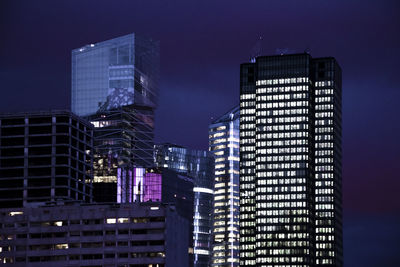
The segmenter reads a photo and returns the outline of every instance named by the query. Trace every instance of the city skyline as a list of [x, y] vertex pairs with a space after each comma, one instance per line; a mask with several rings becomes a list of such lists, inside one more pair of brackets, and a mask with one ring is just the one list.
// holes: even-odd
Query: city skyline
[[[310, 51], [316, 57], [328, 55], [336, 57], [343, 69], [343, 84], [346, 89], [343, 94], [343, 147], [344, 217], [369, 220], [365, 227], [375, 228], [370, 224], [383, 225], [379, 220], [385, 216], [395, 216], [400, 209], [396, 194], [399, 183], [397, 176], [399, 170], [397, 152], [399, 148], [397, 116], [399, 112], [396, 102], [399, 96], [396, 79], [399, 39], [395, 29], [400, 21], [396, 13], [399, 9], [399, 4], [391, 0], [380, 3], [362, 3], [357, 1], [330, 3], [311, 3], [304, 0], [303, 5], [290, 5], [257, 2], [246, 5], [232, 4], [231, 9], [224, 13], [224, 4], [181, 4], [176, 10], [159, 2], [159, 7], [143, 3], [142, 15], [137, 12], [139, 5], [123, 3], [114, 10], [108, 10], [102, 1], [95, 7], [85, 3], [77, 11], [75, 4], [62, 3], [58, 6], [50, 5], [46, 7], [27, 3], [23, 5], [3, 2], [1, 9], [2, 21], [0, 29], [5, 39], [0, 48], [2, 88], [3, 96], [0, 100], [0, 111], [11, 112], [22, 110], [36, 110], [68, 107], [70, 70], [68, 56], [70, 50], [90, 43], [94, 40], [105, 40], [132, 32], [139, 32], [161, 41], [161, 66], [160, 107], [156, 114], [156, 141], [176, 143], [192, 148], [207, 149], [207, 127], [211, 120], [238, 104], [238, 64], [249, 60], [253, 47], [260, 35], [264, 37], [261, 46], [263, 55]], [[352, 256], [347, 250], [360, 254], [356, 241], [345, 238], [345, 259]], [[117, 15], [117, 10], [125, 14], [129, 8], [135, 9], [136, 15], [129, 19]], [[351, 233], [361, 238], [362, 234], [354, 221], [349, 221]], [[67, 25], [63, 24], [70, 15], [75, 18]], [[159, 19], [146, 19], [146, 15], [152, 14]], [[284, 13], [282, 17], [273, 13], [280, 10]], [[188, 118], [198, 118], [195, 123]], [[177, 125], [182, 125], [181, 130], [177, 131]], [[210, 14], [200, 18], [210, 10]]]

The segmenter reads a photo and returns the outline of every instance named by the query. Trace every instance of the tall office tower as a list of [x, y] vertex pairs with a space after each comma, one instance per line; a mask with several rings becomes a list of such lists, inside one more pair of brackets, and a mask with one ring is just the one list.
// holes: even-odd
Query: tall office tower
[[240, 260], [242, 265], [271, 266], [312, 266], [316, 265], [335, 266], [342, 266], [341, 187], [341, 69], [333, 58], [312, 59], [308, 54], [287, 55], [257, 57], [254, 63], [241, 64], [240, 159], [240, 195], [241, 199], [240, 214]]
[[210, 258], [212, 215], [213, 187], [213, 178], [214, 166], [213, 157], [206, 151], [194, 150], [190, 150], [183, 147], [171, 144], [161, 144], [155, 146], [154, 158], [156, 166], [170, 169], [183, 174], [193, 179], [194, 185], [193, 191], [194, 195], [193, 233], [193, 260], [194, 266], [200, 267], [205, 266], [209, 266]]
[[17, 207], [25, 206], [32, 202], [46, 202], [64, 200], [73, 200], [87, 202], [91, 202], [92, 198], [93, 162], [93, 126], [89, 123], [68, 111], [55, 111], [51, 112], [41, 112], [6, 114], [0, 114], [0, 208]]
[[341, 141], [342, 101], [341, 76], [341, 69], [335, 59], [331, 58], [319, 58], [313, 60], [313, 74], [315, 94], [315, 167], [316, 189], [315, 193], [316, 217], [316, 264], [326, 266], [343, 266], [342, 205], [342, 165], [341, 161], [342, 155]]
[[[131, 174], [134, 167], [153, 167], [154, 110], [157, 104], [159, 68], [159, 43], [133, 34], [102, 42], [85, 46], [72, 51], [72, 87], [71, 110], [80, 116], [85, 117], [95, 125], [94, 155], [94, 200], [100, 202], [122, 202], [126, 201]], [[127, 186], [117, 193], [116, 191], [118, 181]]]
[[215, 162], [214, 194], [213, 221], [213, 228], [212, 253], [211, 266], [239, 266], [239, 169], [239, 105], [213, 122], [209, 127], [209, 149], [214, 156]]

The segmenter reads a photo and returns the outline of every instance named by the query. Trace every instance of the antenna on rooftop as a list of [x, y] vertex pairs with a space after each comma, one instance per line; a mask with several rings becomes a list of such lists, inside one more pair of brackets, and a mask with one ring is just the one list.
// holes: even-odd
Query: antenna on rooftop
[[257, 57], [261, 55], [262, 43], [263, 38], [264, 37], [260, 36], [259, 37], [252, 49], [250, 60], [250, 62], [254, 63]]

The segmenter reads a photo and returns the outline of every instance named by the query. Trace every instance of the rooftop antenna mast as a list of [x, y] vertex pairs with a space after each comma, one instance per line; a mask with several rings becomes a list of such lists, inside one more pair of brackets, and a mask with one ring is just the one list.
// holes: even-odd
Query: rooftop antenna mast
[[262, 43], [263, 38], [264, 37], [260, 36], [255, 44], [252, 49], [250, 61], [252, 63], [254, 63], [257, 57], [261, 55]]

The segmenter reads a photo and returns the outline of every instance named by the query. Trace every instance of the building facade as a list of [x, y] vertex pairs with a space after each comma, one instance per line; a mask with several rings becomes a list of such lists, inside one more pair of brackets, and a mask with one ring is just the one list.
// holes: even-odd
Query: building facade
[[154, 157], [156, 166], [172, 170], [184, 175], [192, 179], [194, 186], [193, 190], [194, 194], [193, 213], [193, 264], [198, 267], [203, 266], [208, 266], [210, 262], [211, 248], [212, 207], [213, 195], [213, 178], [214, 166], [213, 157], [206, 151], [192, 150], [173, 144], [161, 144], [155, 146]]
[[159, 42], [136, 35], [133, 33], [124, 36], [101, 42], [87, 45], [83, 47], [72, 50], [72, 74], [71, 111], [80, 116], [88, 116], [96, 113], [100, 110], [107, 110], [122, 106], [132, 105], [156, 107], [157, 99], [159, 68]]
[[63, 200], [74, 200], [86, 202], [92, 202], [93, 158], [93, 126], [89, 123], [68, 111], [54, 111], [50, 112], [41, 112], [6, 114], [0, 114], [0, 208], [25, 206], [31, 202], [41, 202]]
[[128, 202], [130, 191], [132, 175], [135, 168], [145, 167], [149, 167], [153, 166], [153, 151], [154, 123], [153, 118], [154, 112], [153, 108], [130, 105], [110, 110], [100, 112], [86, 118], [95, 126], [94, 137], [94, 173], [93, 194], [95, 202]]
[[341, 69], [337, 62], [332, 58], [319, 58], [313, 60], [315, 100], [315, 181], [316, 231], [316, 264], [327, 266], [343, 266], [342, 193], [342, 128], [341, 124], [342, 120], [342, 102]]
[[214, 189], [213, 213], [212, 242], [212, 253], [211, 266], [239, 266], [239, 168], [239, 122], [240, 112], [239, 105], [213, 122], [209, 127], [209, 149], [214, 156], [215, 164]]
[[308, 54], [257, 57], [254, 63], [241, 64], [240, 92], [240, 261], [243, 265], [268, 266], [342, 266], [341, 175], [341, 69], [333, 58], [314, 59]]
[[188, 247], [187, 237], [189, 230], [189, 222], [177, 214], [174, 206], [156, 203], [104, 204], [96, 204], [86, 205], [70, 203], [64, 203], [64, 205], [50, 205], [12, 209], [1, 209], [0, 214], [0, 263], [15, 266], [133, 266], [139, 267], [148, 266], [160, 267], [169, 266], [186, 266], [188, 259], [187, 247]]
[[87, 45], [72, 51], [72, 71], [71, 108], [73, 112], [88, 119], [95, 127], [94, 152], [94, 193], [95, 201], [102, 202], [123, 202], [129, 192], [129, 188], [124, 188], [117, 194], [115, 190], [119, 181], [128, 186], [134, 167], [153, 167], [154, 112], [157, 105], [159, 69], [159, 42], [133, 34], [128, 35], [97, 43]]

